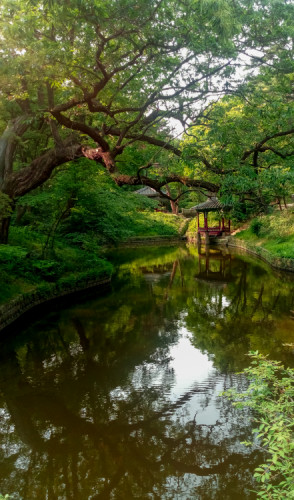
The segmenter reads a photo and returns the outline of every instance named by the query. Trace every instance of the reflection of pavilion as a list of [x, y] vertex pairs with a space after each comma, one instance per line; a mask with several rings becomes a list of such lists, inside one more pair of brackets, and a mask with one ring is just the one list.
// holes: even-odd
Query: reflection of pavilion
[[198, 251], [199, 257], [199, 272], [194, 276], [198, 280], [208, 282], [215, 284], [219, 284], [223, 285], [233, 281], [233, 276], [231, 270], [231, 254], [227, 253], [225, 254], [220, 250], [207, 250], [203, 252], [200, 247]]

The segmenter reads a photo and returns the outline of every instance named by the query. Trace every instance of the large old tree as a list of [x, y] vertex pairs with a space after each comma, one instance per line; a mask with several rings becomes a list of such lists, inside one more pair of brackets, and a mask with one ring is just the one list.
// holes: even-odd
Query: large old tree
[[[1, 33], [0, 48], [2, 57], [0, 119], [2, 134], [0, 141], [0, 196], [1, 220], [0, 242], [7, 242], [10, 213], [17, 199], [45, 182], [57, 166], [85, 157], [102, 164], [118, 185], [148, 185], [158, 190], [168, 183], [176, 182], [210, 191], [219, 189], [218, 183], [206, 180], [204, 174], [197, 178], [183, 176], [169, 169], [160, 170], [156, 150], [180, 158], [182, 153], [170, 128], [176, 119], [183, 129], [194, 122], [211, 100], [236, 90], [242, 77], [263, 64], [275, 66], [282, 60], [289, 43], [289, 11], [291, 3], [280, 0], [261, 2], [246, 0], [159, 0], [155, 1], [137, 0], [73, 0], [62, 2], [31, 0], [30, 4], [19, 0], [4, 0], [0, 12]], [[147, 164], [131, 168], [127, 164], [125, 152], [135, 144], [147, 144], [154, 147], [154, 155]], [[203, 156], [203, 164], [209, 169], [210, 162]], [[147, 171], [155, 163], [155, 169]]]

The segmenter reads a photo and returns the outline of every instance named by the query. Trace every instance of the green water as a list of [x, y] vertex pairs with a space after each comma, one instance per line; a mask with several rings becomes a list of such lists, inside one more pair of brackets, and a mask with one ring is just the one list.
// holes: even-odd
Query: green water
[[236, 410], [224, 399], [218, 396], [221, 391], [234, 385], [241, 389], [247, 385], [244, 377], [235, 374], [248, 364], [246, 353], [250, 350], [260, 350], [293, 366], [293, 352], [287, 344], [294, 342], [294, 277], [276, 274], [267, 266], [248, 257], [215, 251], [199, 256], [195, 247], [152, 247], [118, 250], [108, 255], [118, 270], [110, 286], [67, 301], [45, 306], [47, 310], [32, 311], [29, 316], [14, 326], [1, 341], [0, 404], [0, 492], [16, 499], [36, 500], [133, 499], [254, 499], [252, 471], [263, 458], [257, 448], [248, 449], [240, 442], [249, 438], [252, 424], [250, 412]]

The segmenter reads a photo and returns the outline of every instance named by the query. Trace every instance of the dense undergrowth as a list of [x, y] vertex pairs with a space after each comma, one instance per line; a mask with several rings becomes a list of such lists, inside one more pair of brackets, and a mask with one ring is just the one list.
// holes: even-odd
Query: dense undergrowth
[[185, 229], [185, 220], [171, 214], [154, 211], [155, 203], [151, 200], [128, 191], [120, 190], [102, 173], [93, 170], [85, 183], [78, 182], [82, 171], [77, 167], [58, 174], [52, 186], [38, 191], [23, 198], [14, 218], [10, 229], [8, 245], [0, 245], [0, 265], [1, 273], [0, 304], [20, 294], [30, 292], [41, 286], [52, 283], [59, 285], [65, 281], [74, 283], [81, 276], [87, 278], [111, 276], [112, 266], [103, 256], [102, 249], [106, 246], [118, 245], [133, 239], [178, 237]]
[[110, 276], [112, 272], [112, 268], [111, 264], [97, 254], [67, 245], [65, 242], [57, 240], [55, 246], [47, 256], [43, 256], [43, 246], [45, 239], [43, 235], [29, 229], [19, 228], [12, 228], [11, 233], [11, 243], [7, 245], [0, 245], [0, 260], [1, 276], [0, 303], [4, 302], [20, 294], [30, 292], [41, 286], [53, 284], [61, 285], [65, 282], [74, 284], [82, 275], [84, 279], [102, 278], [106, 276]]
[[241, 231], [236, 236], [253, 246], [260, 246], [269, 251], [274, 257], [294, 258], [294, 214], [292, 209], [281, 211], [276, 211], [269, 215], [264, 215], [257, 217], [252, 220], [248, 229]]

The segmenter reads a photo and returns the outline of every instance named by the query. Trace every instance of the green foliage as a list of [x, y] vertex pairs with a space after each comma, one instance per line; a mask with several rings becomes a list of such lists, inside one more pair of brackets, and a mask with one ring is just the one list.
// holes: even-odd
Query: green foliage
[[[239, 408], [250, 407], [257, 415], [254, 419], [258, 426], [254, 431], [262, 446], [269, 456], [265, 463], [255, 469], [254, 477], [260, 486], [257, 496], [263, 499], [275, 499], [280, 500], [294, 498], [293, 472], [294, 468], [294, 369], [286, 368], [278, 361], [271, 361], [256, 351], [249, 354], [252, 360], [251, 366], [243, 371], [251, 382], [246, 392], [239, 394], [234, 390], [230, 390], [223, 394], [235, 401], [234, 405]], [[253, 444], [249, 442], [245, 442], [249, 446]]]
[[259, 236], [261, 228], [262, 228], [262, 224], [261, 220], [255, 219], [253, 219], [250, 224], [250, 229], [252, 233], [258, 236]]
[[32, 282], [39, 282], [40, 280], [53, 281], [61, 274], [62, 270], [60, 263], [53, 260], [46, 260], [38, 259], [36, 255], [32, 255], [26, 250], [17, 246], [8, 246], [0, 245], [0, 263], [2, 272], [15, 275], [13, 277], [23, 277], [27, 278]]
[[0, 191], [0, 220], [4, 218], [9, 217], [12, 213], [12, 208], [11, 204], [12, 200], [10, 199], [8, 195], [5, 194]]
[[[20, 119], [24, 129], [20, 135], [11, 135], [14, 164], [3, 170], [12, 169], [14, 182], [9, 181], [10, 188], [26, 184], [18, 202], [28, 209], [22, 219], [13, 224], [25, 226], [29, 239], [20, 229], [11, 240], [12, 246], [26, 248], [27, 254], [23, 259], [16, 254], [3, 263], [3, 272], [33, 282], [57, 280], [74, 269], [82, 273], [83, 265], [96, 266], [100, 247], [144, 236], [176, 236], [185, 229], [178, 220], [171, 216], [152, 213], [154, 202], [133, 194], [130, 189], [120, 190], [105, 171], [123, 177], [144, 175], [162, 181], [172, 172], [221, 184], [222, 197], [234, 203], [240, 218], [251, 213], [245, 202], [239, 200], [245, 193], [264, 207], [275, 196], [284, 196], [293, 184], [290, 156], [291, 135], [278, 135], [262, 153], [264, 159], [258, 171], [252, 167], [252, 157], [242, 160], [244, 151], [263, 139], [265, 135], [283, 131], [284, 124], [291, 121], [291, 60], [288, 41], [292, 6], [282, 0], [268, 1], [266, 10], [252, 2], [232, 2], [228, 0], [190, 0], [180, 4], [175, 0], [166, 0], [155, 6], [150, 2], [129, 0], [86, 2], [79, 0], [68, 2], [30, 0], [26, 1], [4, 0], [0, 13], [2, 65], [0, 75], [3, 98], [0, 103], [0, 129], [4, 131], [8, 125]], [[194, 119], [195, 110], [192, 104], [208, 95], [219, 95], [220, 83], [231, 92], [232, 75], [236, 66], [231, 64], [246, 47], [267, 50], [262, 59], [274, 61], [272, 72], [263, 72], [236, 94], [208, 107], [207, 114], [199, 112], [200, 120], [183, 144], [184, 159], [177, 163], [170, 158], [172, 147], [180, 144], [170, 133], [169, 117]], [[22, 177], [21, 170], [70, 135], [73, 141], [88, 147], [99, 146], [105, 169], [90, 160], [82, 159], [67, 164], [54, 160], [51, 167], [42, 161], [32, 172], [37, 173], [46, 165], [46, 170], [37, 183], [34, 175]], [[0, 198], [0, 211], [4, 217], [11, 215], [11, 200], [3, 194]], [[111, 169], [101, 150], [110, 151], [115, 164]], [[42, 183], [46, 178], [47, 184], [22, 197], [23, 193]], [[283, 68], [283, 78], [276, 78], [276, 68]], [[180, 196], [181, 192], [171, 183], [171, 193]], [[203, 157], [208, 159], [213, 168], [204, 168]], [[199, 194], [189, 193], [191, 203]], [[73, 152], [64, 161], [76, 159]], [[159, 151], [155, 144], [163, 146]]]
[[188, 228], [187, 230], [187, 234], [190, 236], [195, 236], [197, 233], [197, 218], [195, 217], [190, 221], [189, 222]]
[[71, 247], [63, 241], [57, 240], [55, 251], [51, 253], [51, 258], [44, 259], [41, 255], [44, 236], [36, 231], [30, 231], [28, 227], [23, 228], [19, 227], [13, 227], [11, 233], [11, 242], [14, 245], [0, 245], [1, 286], [0, 291], [0, 302], [4, 302], [12, 298], [20, 293], [29, 293], [37, 288], [39, 291], [40, 289], [49, 290], [53, 283], [62, 290], [62, 286], [67, 286], [67, 279], [72, 285], [81, 281], [94, 279], [100, 276], [111, 275], [112, 267], [110, 263], [100, 257], [96, 247], [89, 245], [89, 249], [81, 249], [77, 247]]
[[[111, 273], [111, 266], [100, 257], [102, 245], [114, 245], [126, 240], [153, 237], [177, 237], [183, 229], [183, 221], [180, 217], [153, 211], [155, 202], [131, 192], [118, 188], [103, 170], [87, 160], [81, 160], [75, 164], [61, 170], [42, 188], [23, 197], [21, 208], [27, 208], [18, 222], [14, 217], [8, 246], [0, 245], [0, 261], [2, 276], [0, 300], [5, 301], [18, 293], [22, 293], [50, 283], [61, 283], [61, 280], [68, 279], [73, 282], [81, 275], [85, 280], [90, 270], [96, 273]], [[84, 179], [84, 168], [88, 167], [88, 176]]]
[[13, 262], [17, 265], [25, 258], [28, 256], [28, 252], [24, 249], [20, 247], [16, 246], [0, 245], [0, 260], [1, 264]]
[[138, 237], [140, 238], [156, 236], [179, 236], [182, 224], [182, 219], [175, 215], [156, 212], [142, 213], [138, 212], [140, 213], [133, 214], [132, 221], [130, 217], [130, 238]]
[[[46, 235], [41, 244], [42, 248], [49, 237], [49, 248], [54, 248], [55, 237], [64, 240], [67, 244], [76, 246], [87, 251], [99, 252], [99, 246], [115, 244], [133, 237], [163, 235], [177, 236], [182, 220], [174, 215], [154, 212], [157, 202], [130, 191], [118, 188], [104, 171], [86, 160], [81, 160], [67, 169], [59, 172], [42, 189], [23, 197], [21, 203], [30, 207], [19, 223], [28, 229]], [[88, 175], [84, 179], [84, 172], [85, 166], [88, 170]]]
[[184, 137], [182, 144], [184, 161], [199, 175], [203, 175], [208, 180], [221, 184], [220, 192], [223, 202], [233, 204], [233, 217], [240, 221], [245, 220], [258, 212], [266, 211], [270, 202], [282, 199], [293, 191], [294, 183], [293, 158], [293, 131], [292, 127], [293, 103], [289, 103], [289, 96], [293, 83], [293, 66], [287, 75], [276, 75], [268, 71], [263, 71], [250, 82], [242, 86], [239, 96], [225, 97], [218, 102], [211, 105], [208, 111], [201, 116], [189, 136]]
[[[25, 127], [13, 141], [13, 163], [6, 171], [13, 170], [13, 181], [3, 187], [16, 198], [42, 184], [57, 166], [74, 159], [81, 154], [80, 145], [101, 148], [98, 159], [112, 175], [122, 175], [119, 182], [133, 184], [133, 178], [126, 175], [146, 174], [146, 168], [151, 178], [163, 180], [172, 173], [193, 177], [198, 173], [201, 180], [209, 176], [219, 184], [218, 174], [227, 174], [222, 186], [222, 196], [237, 196], [249, 190], [258, 191], [259, 184], [250, 161], [242, 162], [243, 151], [262, 139], [265, 133], [279, 131], [291, 118], [291, 74], [293, 70], [289, 40], [292, 36], [293, 5], [282, 0], [266, 1], [266, 8], [255, 1], [205, 0], [180, 2], [168, 0], [156, 4], [142, 0], [110, 0], [58, 2], [54, 0], [3, 0], [0, 13], [1, 49], [2, 61], [0, 79], [3, 98], [0, 103], [0, 127], [3, 132], [8, 124], [20, 120]], [[171, 153], [179, 157], [178, 143], [169, 118], [176, 119], [182, 124], [195, 123], [195, 101], [201, 118], [183, 146], [188, 152], [184, 162], [176, 162], [170, 158]], [[123, 237], [110, 220], [106, 226], [99, 220], [90, 222], [102, 235], [102, 239], [117, 241]], [[56, 162], [54, 153], [51, 161], [47, 152], [54, 152], [55, 144], [68, 139], [69, 134], [78, 147]], [[240, 85], [240, 80], [264, 63], [273, 71], [256, 78], [252, 85]], [[46, 247], [54, 246], [55, 233], [60, 221], [58, 217], [51, 220]], [[227, 93], [235, 95], [217, 105], [207, 106], [212, 97]], [[275, 155], [273, 150], [277, 145], [275, 140], [266, 154], [265, 170]], [[267, 187], [275, 185], [275, 193], [285, 189], [285, 182], [269, 180]], [[249, 47], [251, 51], [262, 56], [241, 59]], [[66, 212], [68, 200], [60, 199], [59, 212]], [[206, 172], [202, 164], [205, 157], [212, 163], [212, 169]], [[283, 151], [279, 158], [288, 158], [287, 144], [279, 143]], [[237, 173], [232, 173], [232, 167], [241, 162], [242, 166]], [[101, 208], [108, 205], [101, 192]], [[80, 215], [85, 219], [89, 215], [86, 207]], [[275, 76], [277, 70], [282, 71], [283, 81]], [[46, 151], [48, 163], [39, 161]], [[76, 206], [76, 220], [78, 224], [80, 207]], [[34, 161], [35, 168], [22, 170]]]
[[238, 233], [237, 237], [246, 241], [256, 247], [256, 244], [261, 246], [270, 252], [274, 256], [294, 259], [294, 214], [289, 210], [277, 211], [273, 212], [271, 215], [262, 215], [252, 220], [249, 228]]

